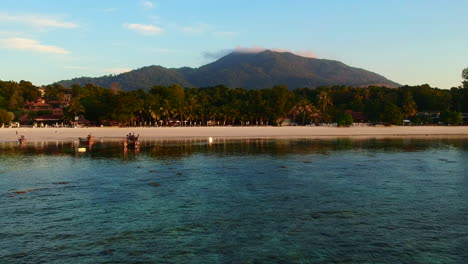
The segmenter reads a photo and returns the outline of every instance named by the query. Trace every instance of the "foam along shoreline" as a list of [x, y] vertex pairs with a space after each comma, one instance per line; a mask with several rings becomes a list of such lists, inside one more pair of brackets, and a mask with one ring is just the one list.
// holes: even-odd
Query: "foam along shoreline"
[[222, 138], [288, 138], [327, 137], [424, 137], [430, 136], [437, 137], [444, 136], [468, 138], [468, 126], [407, 126], [393, 126], [389, 127], [128, 127], [124, 128], [108, 127], [68, 128], [0, 128], [0, 141], [5, 142], [17, 141], [20, 136], [24, 135], [29, 142], [36, 141], [78, 140], [79, 137], [85, 137], [89, 134], [92, 134], [96, 140], [117, 140], [122, 139], [129, 133], [139, 134], [141, 139], [161, 139], [166, 138], [171, 139], [215, 137]]

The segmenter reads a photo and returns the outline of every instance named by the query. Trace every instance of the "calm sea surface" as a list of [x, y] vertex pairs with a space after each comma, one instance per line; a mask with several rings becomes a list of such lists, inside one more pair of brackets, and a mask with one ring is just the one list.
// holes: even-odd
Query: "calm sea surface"
[[426, 263], [468, 263], [468, 140], [455, 139], [373, 139], [231, 140], [215, 139], [211, 145], [205, 139], [180, 141], [145, 141], [139, 152], [129, 151], [125, 153], [118, 143], [98, 142], [85, 153], [76, 153], [71, 142], [28, 143], [24, 148], [12, 143], [0, 143], [0, 263]]

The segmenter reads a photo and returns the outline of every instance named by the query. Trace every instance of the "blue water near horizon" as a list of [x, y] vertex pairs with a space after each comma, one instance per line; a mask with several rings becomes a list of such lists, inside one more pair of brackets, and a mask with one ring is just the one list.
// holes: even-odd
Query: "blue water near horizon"
[[399, 138], [395, 139], [291, 139], [215, 140], [214, 145], [201, 141], [145, 141], [139, 153], [124, 153], [119, 144], [107, 142], [95, 144], [91, 152], [81, 154], [74, 151], [71, 143], [45, 143], [20, 147], [10, 144], [0, 144], [0, 263], [468, 263], [468, 139], [435, 139], [429, 140]]

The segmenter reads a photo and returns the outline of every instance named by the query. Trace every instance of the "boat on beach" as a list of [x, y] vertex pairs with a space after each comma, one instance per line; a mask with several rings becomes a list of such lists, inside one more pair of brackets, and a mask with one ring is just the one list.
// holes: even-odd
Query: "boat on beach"
[[87, 137], [79, 137], [79, 143], [82, 144], [93, 144], [94, 140], [94, 135], [93, 137], [90, 133]]

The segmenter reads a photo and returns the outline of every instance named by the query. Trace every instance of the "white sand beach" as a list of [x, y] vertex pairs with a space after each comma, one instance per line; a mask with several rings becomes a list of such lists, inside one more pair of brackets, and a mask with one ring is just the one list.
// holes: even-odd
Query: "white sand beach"
[[206, 137], [227, 138], [277, 138], [286, 137], [295, 138], [318, 137], [426, 137], [430, 136], [435, 137], [453, 137], [468, 138], [468, 126], [458, 126], [454, 127], [446, 126], [393, 126], [389, 127], [159, 127], [155, 128], [143, 127], [129, 127], [125, 128], [109, 127], [69, 128], [0, 128], [0, 141], [5, 142], [17, 141], [20, 135], [24, 135], [29, 142], [38, 141], [76, 140], [80, 137], [85, 137], [90, 133], [98, 140], [114, 140], [123, 139], [127, 133], [132, 133], [139, 134], [141, 139], [157, 139], [166, 138], [170, 139], [185, 138], [202, 138]]

